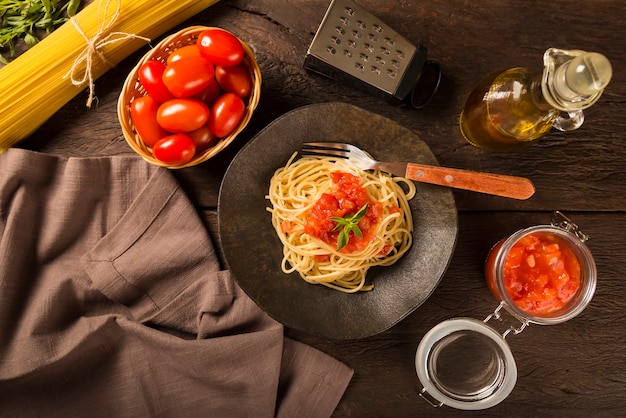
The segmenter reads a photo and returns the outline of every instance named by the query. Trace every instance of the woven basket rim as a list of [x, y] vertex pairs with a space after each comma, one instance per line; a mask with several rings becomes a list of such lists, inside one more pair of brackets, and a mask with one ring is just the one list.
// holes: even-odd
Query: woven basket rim
[[118, 117], [124, 137], [129, 146], [146, 161], [155, 165], [175, 169], [190, 167], [205, 162], [216, 155], [232, 143], [241, 131], [247, 126], [260, 100], [262, 78], [259, 66], [250, 47], [243, 41], [238, 38], [244, 48], [244, 61], [250, 71], [253, 87], [246, 101], [246, 108], [244, 116], [238, 127], [226, 137], [220, 138], [214, 146], [197, 155], [187, 163], [175, 165], [166, 163], [155, 158], [150, 149], [142, 140], [135, 130], [130, 117], [130, 105], [134, 98], [147, 95], [140, 83], [138, 77], [139, 68], [147, 61], [155, 59], [163, 62], [172, 51], [181, 46], [195, 44], [195, 40], [201, 32], [211, 29], [222, 30], [231, 33], [227, 30], [219, 27], [201, 26], [190, 26], [166, 37], [142, 57], [129, 73], [125, 81], [118, 99], [117, 109]]

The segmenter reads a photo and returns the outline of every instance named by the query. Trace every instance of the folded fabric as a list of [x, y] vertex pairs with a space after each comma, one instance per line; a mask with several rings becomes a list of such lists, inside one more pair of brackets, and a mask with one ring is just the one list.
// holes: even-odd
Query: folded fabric
[[0, 416], [179, 417], [214, 416], [225, 417], [283, 417], [331, 416], [353, 375], [352, 369], [314, 348], [284, 337], [283, 327], [258, 308], [237, 285], [228, 270], [221, 270], [213, 243], [194, 207], [169, 170], [154, 167], [135, 157], [66, 158], [13, 148], [0, 156]]

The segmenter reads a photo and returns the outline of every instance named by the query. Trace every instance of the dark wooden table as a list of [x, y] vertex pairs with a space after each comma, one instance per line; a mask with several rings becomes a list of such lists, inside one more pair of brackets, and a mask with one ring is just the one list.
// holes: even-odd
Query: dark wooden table
[[[333, 341], [314, 337], [288, 329], [290, 336], [321, 349], [355, 369], [354, 377], [334, 415], [338, 416], [487, 416], [614, 417], [626, 414], [626, 282], [624, 276], [626, 229], [626, 82], [623, 71], [625, 67], [626, 12], [621, 0], [606, 0], [578, 3], [562, 0], [548, 2], [501, 0], [411, 0], [387, 2], [360, 0], [361, 4], [410, 40], [428, 47], [430, 58], [439, 61], [443, 70], [442, 87], [431, 104], [424, 110], [401, 109], [346, 86], [303, 70], [304, 56], [328, 5], [327, 0], [223, 0], [178, 27], [199, 24], [227, 28], [252, 45], [263, 74], [262, 100], [249, 126], [224, 153], [202, 165], [175, 172], [217, 240], [216, 209], [219, 186], [226, 168], [238, 150], [273, 119], [299, 106], [330, 101], [347, 102], [392, 119], [415, 132], [429, 145], [441, 165], [530, 177], [537, 187], [537, 194], [525, 202], [460, 191], [454, 192], [459, 214], [458, 242], [450, 266], [434, 294], [410, 316], [384, 333], [357, 341]], [[599, 277], [596, 295], [586, 310], [572, 321], [553, 326], [532, 325], [521, 334], [507, 339], [515, 356], [519, 373], [517, 385], [509, 397], [498, 406], [478, 413], [466, 413], [446, 407], [434, 409], [418, 396], [419, 385], [414, 366], [415, 349], [426, 332], [444, 319], [461, 316], [482, 319], [498, 305], [484, 284], [482, 264], [491, 245], [520, 228], [550, 222], [553, 210], [563, 210], [591, 237], [588, 242], [597, 264]], [[584, 127], [568, 134], [554, 131], [532, 147], [512, 154], [496, 154], [476, 149], [463, 140], [458, 129], [458, 114], [471, 88], [490, 72], [515, 66], [542, 67], [542, 55], [548, 47], [602, 52], [613, 62], [614, 78], [597, 104], [586, 112]], [[19, 147], [66, 156], [94, 156], [132, 153], [121, 133], [116, 114], [116, 101], [127, 73], [148, 48], [136, 52], [96, 81], [97, 107], [85, 109], [86, 93], [75, 98]]]

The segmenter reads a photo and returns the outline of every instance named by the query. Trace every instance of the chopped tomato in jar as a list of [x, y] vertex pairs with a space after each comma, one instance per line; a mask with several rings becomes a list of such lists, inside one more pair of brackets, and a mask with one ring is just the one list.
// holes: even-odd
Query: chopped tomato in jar
[[314, 236], [336, 247], [340, 231], [333, 231], [338, 223], [330, 218], [342, 218], [357, 213], [364, 205], [369, 204], [365, 216], [359, 221], [358, 226], [362, 234], [362, 239], [351, 233], [347, 245], [341, 249], [341, 252], [350, 253], [361, 250], [374, 238], [376, 228], [383, 211], [382, 204], [371, 199], [366, 190], [362, 185], [362, 180], [359, 176], [349, 173], [337, 171], [330, 174], [332, 185], [329, 191], [323, 194], [318, 200], [309, 214], [304, 229], [305, 233]]
[[580, 287], [580, 278], [581, 270], [578, 260], [571, 250], [556, 237], [546, 234], [530, 234], [523, 237], [513, 245], [505, 259], [504, 266], [504, 283], [508, 293], [518, 307], [523, 310], [534, 315], [539, 315], [549, 313], [559, 309], [572, 299]]

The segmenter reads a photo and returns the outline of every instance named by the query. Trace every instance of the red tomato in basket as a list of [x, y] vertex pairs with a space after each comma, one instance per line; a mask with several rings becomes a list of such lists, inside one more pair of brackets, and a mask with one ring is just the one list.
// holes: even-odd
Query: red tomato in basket
[[138, 73], [138, 77], [140, 82], [148, 94], [156, 100], [157, 102], [162, 103], [173, 98], [175, 98], [165, 85], [162, 78], [166, 67], [162, 62], [154, 60], [149, 60], [140, 66]]
[[177, 98], [190, 97], [200, 93], [206, 89], [214, 78], [214, 69], [212, 64], [204, 58], [199, 56], [189, 56], [178, 59], [167, 66], [163, 74], [163, 82], [169, 91]]
[[223, 90], [227, 92], [231, 92], [236, 94], [242, 98], [246, 98], [250, 93], [252, 86], [252, 80], [247, 67], [242, 63], [232, 66], [217, 66], [215, 69], [215, 78]]
[[213, 79], [205, 90], [198, 94], [193, 97], [204, 102], [207, 106], [211, 106], [215, 101], [222, 93], [221, 89], [219, 85], [215, 79]]
[[200, 56], [200, 52], [195, 44], [193, 45], [188, 45], [180, 47], [175, 50], [168, 56], [167, 61], [167, 65], [169, 65], [173, 62], [187, 56]]
[[244, 50], [242, 45], [238, 38], [226, 31], [219, 29], [208, 29], [200, 33], [196, 44], [202, 56], [210, 60], [213, 64], [217, 65], [230, 66], [235, 65], [242, 61], [244, 54]]
[[145, 144], [149, 146], [153, 146], [160, 139], [168, 135], [168, 132], [163, 129], [157, 122], [157, 112], [160, 104], [151, 96], [143, 96], [134, 99], [131, 103], [130, 108], [130, 115], [135, 129]]
[[183, 164], [189, 161], [193, 158], [196, 149], [194, 141], [187, 135], [180, 133], [167, 136], [158, 141], [153, 148], [153, 153], [156, 159], [169, 164]]
[[186, 133], [188, 136], [194, 140], [196, 147], [196, 152], [202, 152], [213, 146], [217, 143], [218, 138], [211, 133], [207, 125], [206, 124], [196, 130]]
[[200, 100], [192, 99], [172, 99], [160, 105], [157, 114], [157, 123], [164, 129], [173, 133], [188, 132], [193, 131], [199, 128], [203, 125], [207, 123], [210, 113], [209, 107]]
[[225, 93], [217, 99], [211, 108], [211, 115], [209, 119], [208, 124], [210, 131], [219, 138], [225, 137], [233, 131], [239, 124], [243, 118], [245, 111], [245, 105], [242, 99], [234, 93]]

